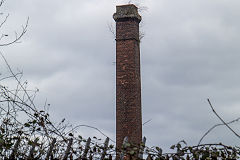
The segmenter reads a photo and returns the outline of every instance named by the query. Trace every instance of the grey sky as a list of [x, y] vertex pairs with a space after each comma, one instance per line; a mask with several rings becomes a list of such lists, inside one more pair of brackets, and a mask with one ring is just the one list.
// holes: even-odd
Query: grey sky
[[[143, 132], [149, 145], [158, 145], [166, 150], [172, 144], [184, 139], [190, 144], [196, 144], [206, 130], [220, 122], [211, 111], [206, 99], [210, 97], [217, 112], [227, 121], [240, 117], [240, 98], [240, 51], [240, 31], [239, 12], [240, 0], [181, 0], [144, 0], [139, 4], [149, 9], [141, 13], [143, 21], [141, 30], [146, 34], [141, 43], [141, 65], [143, 121], [152, 120], [143, 127]], [[112, 138], [115, 138], [115, 64], [115, 43], [113, 35], [109, 32], [108, 24], [115, 25], [112, 15], [117, 4], [124, 4], [128, 1], [90, 0], [70, 0], [66, 1], [60, 0], [23, 0], [19, 1], [7, 0], [2, 9], [4, 13], [11, 13], [3, 32], [14, 34], [15, 30], [19, 31], [29, 15], [30, 19], [28, 31], [20, 44], [16, 44], [10, 47], [2, 48], [6, 57], [13, 68], [19, 68], [24, 71], [24, 79], [28, 80], [32, 88], [36, 87], [40, 89], [38, 104], [44, 103], [46, 97], [51, 105], [50, 109], [53, 119], [58, 120], [64, 117], [72, 124], [85, 124], [97, 127]], [[239, 140], [224, 127], [220, 127], [208, 135], [204, 142], [221, 142], [233, 145]], [[79, 132], [84, 136], [99, 135], [96, 131], [82, 127]], [[232, 127], [239, 131], [238, 122]]]

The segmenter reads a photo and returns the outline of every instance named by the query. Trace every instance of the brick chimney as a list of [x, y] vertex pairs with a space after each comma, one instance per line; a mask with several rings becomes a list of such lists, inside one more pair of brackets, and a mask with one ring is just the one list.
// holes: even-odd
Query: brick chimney
[[141, 93], [140, 60], [140, 49], [139, 42], [140, 44], [139, 35], [139, 24], [141, 20], [141, 17], [138, 13], [138, 8], [132, 4], [127, 5], [116, 6], [116, 13], [114, 13], [113, 17], [116, 22], [116, 134], [117, 148], [120, 149], [123, 143], [124, 137], [128, 136], [128, 141], [134, 144], [139, 145], [142, 140], [142, 125], [141, 102]]

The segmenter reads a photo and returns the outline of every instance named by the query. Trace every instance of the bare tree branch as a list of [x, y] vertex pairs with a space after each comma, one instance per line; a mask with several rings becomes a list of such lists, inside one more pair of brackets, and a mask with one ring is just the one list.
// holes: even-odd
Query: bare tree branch
[[142, 124], [143, 126], [153, 120], [151, 119], [148, 120]]
[[[201, 138], [198, 143], [198, 145], [200, 145], [203, 139], [215, 128], [219, 126], [222, 126], [226, 124], [220, 123], [222, 124], [217, 124], [211, 127]], [[240, 119], [240, 118], [238, 118], [236, 119], [226, 123], [227, 125], [228, 123], [228, 125], [239, 121]]]
[[112, 32], [113, 37], [116, 38], [116, 32], [112, 24], [113, 23], [108, 23], [107, 26], [108, 24], [108, 28], [110, 32], [111, 34]]
[[15, 43], [19, 43], [19, 41], [27, 31], [28, 24], [29, 20], [29, 19], [28, 17], [26, 23], [23, 27], [22, 25], [22, 31], [20, 35], [17, 34], [17, 32], [15, 32], [15, 39], [13, 41], [1, 44], [0, 43], [0, 47], [3, 46], [7, 46]]
[[234, 135], [236, 135], [239, 139], [240, 137], [240, 135], [235, 132], [224, 120], [220, 117], [214, 109], [210, 101], [210, 99], [207, 99], [208, 102], [213, 112], [221, 121], [230, 131], [234, 133]]
[[85, 127], [90, 128], [96, 130], [104, 136], [109, 138], [112, 142], [117, 143], [115, 141], [110, 138], [108, 137], [110, 136], [108, 136], [102, 132], [102, 131], [95, 127], [88, 125], [78, 125], [76, 126], [71, 130], [67, 133], [69, 133], [73, 131], [74, 130], [75, 130], [80, 127]]
[[0, 28], [5, 24], [9, 16], [9, 13], [5, 18], [3, 22], [0, 24]]

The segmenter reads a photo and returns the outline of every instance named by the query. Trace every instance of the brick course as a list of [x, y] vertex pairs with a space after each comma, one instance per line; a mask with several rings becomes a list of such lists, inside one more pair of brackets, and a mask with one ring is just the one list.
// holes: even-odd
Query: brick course
[[117, 148], [121, 147], [124, 137], [127, 136], [130, 142], [136, 144], [140, 144], [142, 139], [142, 126], [141, 103], [141, 88], [140, 65], [139, 26], [139, 22], [141, 21], [141, 18], [137, 11], [137, 7], [133, 5], [124, 5], [122, 6], [117, 6], [117, 11], [113, 16], [116, 22], [116, 134]]

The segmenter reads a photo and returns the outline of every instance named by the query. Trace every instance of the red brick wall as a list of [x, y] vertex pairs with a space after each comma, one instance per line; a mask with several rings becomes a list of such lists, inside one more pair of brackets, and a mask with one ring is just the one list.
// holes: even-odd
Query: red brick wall
[[136, 144], [140, 144], [142, 140], [142, 126], [141, 103], [141, 91], [140, 68], [140, 59], [139, 36], [139, 20], [136, 18], [124, 18], [116, 20], [116, 130], [117, 148], [121, 147], [124, 137], [127, 136], [130, 142]]

